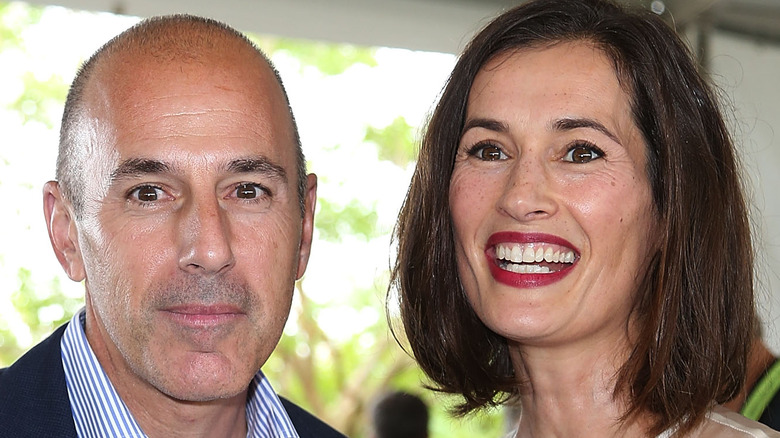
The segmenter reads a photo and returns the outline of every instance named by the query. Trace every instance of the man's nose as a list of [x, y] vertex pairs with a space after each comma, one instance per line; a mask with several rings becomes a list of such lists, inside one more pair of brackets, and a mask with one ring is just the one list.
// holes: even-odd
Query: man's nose
[[232, 231], [227, 213], [220, 205], [216, 198], [198, 199], [189, 202], [181, 212], [178, 231], [180, 244], [179, 261], [180, 268], [188, 272], [203, 275], [214, 275], [230, 269], [235, 262], [232, 246]]

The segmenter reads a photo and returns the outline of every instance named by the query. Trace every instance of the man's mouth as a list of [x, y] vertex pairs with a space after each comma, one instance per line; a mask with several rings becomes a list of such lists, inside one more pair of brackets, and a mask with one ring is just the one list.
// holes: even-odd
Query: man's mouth
[[542, 242], [524, 243], [507, 242], [494, 245], [495, 259], [498, 267], [507, 271], [524, 274], [545, 274], [558, 272], [572, 265], [577, 259], [576, 253], [570, 248], [555, 244]]
[[238, 319], [245, 315], [241, 308], [237, 306], [225, 304], [204, 305], [196, 304], [175, 305], [162, 310], [177, 324], [194, 328], [204, 328], [236, 321]]

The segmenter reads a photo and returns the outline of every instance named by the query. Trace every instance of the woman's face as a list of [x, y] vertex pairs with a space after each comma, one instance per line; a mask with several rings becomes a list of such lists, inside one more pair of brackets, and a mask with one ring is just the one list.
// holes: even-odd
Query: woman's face
[[465, 122], [450, 183], [449, 200], [455, 233], [456, 255], [460, 278], [473, 308], [484, 323], [499, 334], [525, 346], [569, 345], [582, 341], [589, 348], [595, 343], [614, 346], [623, 338], [639, 284], [655, 246], [656, 219], [646, 167], [646, 145], [632, 118], [628, 94], [621, 88], [610, 60], [602, 51], [583, 41], [512, 52], [495, 58], [481, 69], [471, 88]]

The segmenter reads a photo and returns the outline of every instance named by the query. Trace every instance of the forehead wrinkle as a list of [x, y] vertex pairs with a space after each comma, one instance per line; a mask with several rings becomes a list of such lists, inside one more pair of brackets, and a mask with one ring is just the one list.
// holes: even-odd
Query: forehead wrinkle
[[[237, 114], [242, 115], [246, 112], [238, 109], [224, 107], [203, 109], [190, 109], [186, 108], [186, 105], [182, 105], [182, 108], [174, 112], [166, 112], [165, 114], [161, 114], [150, 116], [147, 114], [149, 110], [145, 107], [141, 108], [134, 108], [130, 110], [126, 110], [130, 116], [134, 116], [137, 114], [142, 114], [149, 119], [147, 122], [154, 122], [163, 121], [172, 117], [179, 116], [197, 116], [218, 113], [224, 113], [228, 115], [232, 115]], [[199, 95], [192, 95], [189, 97], [196, 97]], [[155, 99], [159, 101], [163, 99]], [[155, 101], [149, 101], [153, 103]]]

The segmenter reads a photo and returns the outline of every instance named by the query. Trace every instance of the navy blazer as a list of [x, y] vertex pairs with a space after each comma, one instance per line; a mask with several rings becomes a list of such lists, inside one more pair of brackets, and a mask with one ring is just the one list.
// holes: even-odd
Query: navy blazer
[[[60, 344], [66, 325], [62, 325], [50, 336], [32, 349], [8, 368], [0, 370], [0, 438], [76, 438], [77, 436], [71, 410], [62, 362]], [[343, 435], [290, 401], [281, 398], [282, 403], [301, 438], [345, 438]]]

